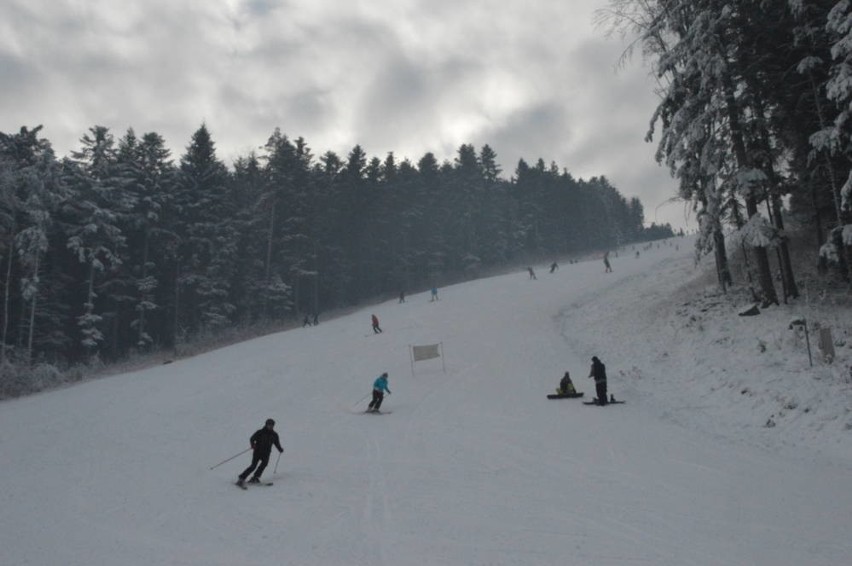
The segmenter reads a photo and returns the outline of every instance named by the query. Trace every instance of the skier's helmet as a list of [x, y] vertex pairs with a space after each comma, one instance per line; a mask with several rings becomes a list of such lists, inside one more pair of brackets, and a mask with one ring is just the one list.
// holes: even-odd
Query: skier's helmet
[[271, 419], [267, 419], [265, 423], [268, 426], [273, 426], [275, 425], [275, 421], [274, 420], [270, 418]]

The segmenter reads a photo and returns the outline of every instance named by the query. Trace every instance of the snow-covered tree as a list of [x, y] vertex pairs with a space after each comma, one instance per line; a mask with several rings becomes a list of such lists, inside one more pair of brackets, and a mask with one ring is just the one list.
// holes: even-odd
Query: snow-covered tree
[[[73, 253], [80, 264], [86, 266], [86, 288], [84, 296], [83, 311], [78, 317], [78, 325], [81, 336], [81, 344], [90, 357], [96, 356], [101, 342], [104, 337], [101, 325], [103, 320], [102, 310], [95, 307], [99, 286], [109, 284], [118, 274], [126, 239], [120, 228], [121, 217], [131, 210], [135, 200], [127, 190], [127, 181], [118, 165], [114, 138], [106, 127], [94, 126], [81, 139], [81, 149], [72, 153], [72, 160], [65, 164], [73, 197], [63, 202], [63, 220], [67, 237], [67, 248]], [[107, 294], [105, 300], [112, 298]]]
[[117, 159], [127, 181], [127, 190], [132, 198], [132, 206], [124, 217], [125, 232], [128, 240], [127, 255], [123, 267], [127, 279], [125, 292], [130, 306], [128, 326], [135, 337], [135, 349], [148, 350], [154, 341], [149, 324], [149, 315], [161, 308], [157, 292], [163, 285], [166, 267], [164, 258], [166, 245], [173, 237], [167, 226], [163, 212], [169, 205], [176, 179], [174, 166], [164, 140], [159, 134], [152, 132], [144, 134], [140, 141], [131, 128], [119, 142]]
[[[19, 313], [23, 328], [18, 334], [19, 342], [25, 344], [26, 360], [33, 361], [37, 330], [37, 320], [46, 286], [42, 280], [44, 258], [50, 246], [50, 232], [54, 223], [57, 206], [68, 197], [61, 170], [48, 141], [38, 137], [41, 126], [31, 129], [24, 127], [15, 135], [0, 134], [0, 224], [3, 236], [2, 246], [4, 259], [3, 345], [1, 361], [5, 364], [9, 342], [10, 322], [13, 315], [13, 282], [17, 279], [25, 308], [21, 308]], [[57, 330], [55, 326], [42, 334]]]
[[201, 331], [214, 330], [229, 325], [235, 307], [229, 300], [229, 287], [233, 279], [237, 238], [234, 226], [235, 207], [228, 185], [229, 176], [226, 166], [217, 157], [214, 143], [207, 127], [203, 125], [193, 134], [190, 144], [181, 158], [174, 197], [175, 212], [174, 229], [177, 245], [176, 267], [178, 291], [180, 299], [176, 307], [176, 320], [183, 328], [175, 334], [183, 333], [193, 335]]

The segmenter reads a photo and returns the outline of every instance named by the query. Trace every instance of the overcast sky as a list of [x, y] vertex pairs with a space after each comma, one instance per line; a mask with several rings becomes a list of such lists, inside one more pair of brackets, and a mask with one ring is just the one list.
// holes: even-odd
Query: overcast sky
[[316, 156], [330, 150], [344, 158], [357, 143], [371, 156], [384, 158], [390, 151], [415, 163], [430, 150], [441, 160], [452, 159], [461, 143], [492, 146], [507, 178], [514, 173], [518, 160], [554, 162], [578, 178], [605, 175], [625, 196], [641, 198], [647, 221], [695, 229], [696, 222], [681, 203], [665, 203], [676, 193], [676, 182], [653, 159], [656, 144], [643, 141], [656, 103], [653, 81], [638, 55], [625, 67], [616, 67], [625, 45], [594, 25], [594, 11], [607, 5], [604, 0], [11, 0], [0, 0], [0, 132], [15, 132], [22, 126], [44, 125], [43, 133], [61, 157], [78, 148], [80, 137], [94, 124], [109, 127], [117, 139], [131, 126], [140, 135], [151, 130], [163, 135], [177, 160], [196, 129], [206, 123], [226, 163], [263, 145], [276, 126], [291, 138], [303, 136]]

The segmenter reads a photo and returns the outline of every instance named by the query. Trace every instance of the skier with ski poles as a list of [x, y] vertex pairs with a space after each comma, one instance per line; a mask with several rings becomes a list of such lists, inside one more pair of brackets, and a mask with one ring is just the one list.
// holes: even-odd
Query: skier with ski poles
[[264, 427], [255, 432], [250, 439], [251, 448], [253, 452], [251, 465], [240, 474], [236, 483], [238, 486], [243, 487], [247, 477], [254, 471], [254, 474], [248, 483], [260, 483], [260, 477], [268, 464], [271, 451], [273, 445], [278, 449], [279, 453], [283, 453], [278, 434], [274, 431], [275, 421], [271, 418], [266, 420]]
[[368, 407], [367, 412], [371, 412], [378, 413], [383, 400], [385, 390], [390, 396], [391, 392], [388, 388], [388, 375], [386, 371], [374, 381], [372, 393], [372, 399]]

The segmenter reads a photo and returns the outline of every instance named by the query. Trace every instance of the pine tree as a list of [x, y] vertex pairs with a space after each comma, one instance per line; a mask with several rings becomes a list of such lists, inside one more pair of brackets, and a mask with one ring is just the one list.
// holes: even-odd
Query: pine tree
[[67, 247], [75, 256], [80, 265], [85, 267], [86, 286], [83, 304], [83, 312], [76, 318], [81, 337], [81, 344], [89, 359], [97, 357], [103, 338], [103, 304], [110, 300], [109, 292], [103, 294], [101, 304], [96, 304], [101, 286], [109, 287], [118, 272], [126, 239], [120, 228], [121, 216], [129, 212], [133, 204], [133, 199], [126, 189], [127, 184], [118, 167], [114, 140], [108, 129], [102, 126], [94, 126], [81, 139], [81, 149], [72, 153], [73, 161], [66, 162], [66, 169], [74, 196], [63, 203], [63, 220], [67, 237]]
[[132, 198], [132, 207], [125, 216], [124, 231], [128, 240], [128, 252], [123, 267], [127, 279], [126, 284], [129, 304], [127, 325], [133, 336], [125, 341], [133, 344], [137, 350], [148, 350], [162, 332], [162, 328], [155, 330], [156, 326], [150, 318], [156, 312], [162, 313], [161, 303], [170, 295], [163, 296], [161, 291], [166, 274], [164, 260], [167, 244], [173, 237], [165, 223], [164, 210], [169, 206], [176, 179], [174, 166], [164, 140], [159, 134], [153, 132], [147, 133], [139, 141], [131, 128], [119, 142], [117, 158], [127, 180], [127, 189]]
[[[22, 127], [17, 135], [0, 134], [0, 187], [2, 191], [2, 219], [5, 281], [3, 316], [3, 362], [7, 360], [11, 332], [10, 323], [15, 317], [21, 322], [15, 332], [16, 342], [22, 347], [25, 361], [33, 362], [37, 349], [50, 343], [62, 345], [61, 322], [58, 318], [59, 307], [53, 299], [51, 291], [62, 282], [45, 276], [45, 263], [51, 268], [48, 258], [57, 210], [68, 194], [60, 166], [48, 141], [38, 137], [41, 126], [31, 129]], [[20, 287], [20, 301], [11, 293]]]
[[214, 143], [206, 126], [202, 125], [193, 135], [190, 143], [180, 161], [176, 191], [174, 198], [176, 216], [175, 229], [178, 244], [176, 260], [177, 297], [175, 311], [177, 327], [174, 334], [192, 336], [203, 331], [212, 331], [227, 326], [235, 306], [229, 302], [229, 285], [233, 278], [237, 238], [234, 228], [235, 207], [228, 187], [229, 175], [226, 167], [217, 157]]

